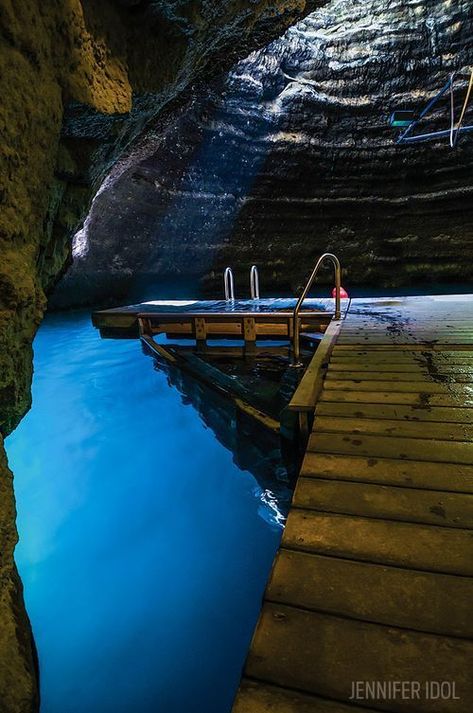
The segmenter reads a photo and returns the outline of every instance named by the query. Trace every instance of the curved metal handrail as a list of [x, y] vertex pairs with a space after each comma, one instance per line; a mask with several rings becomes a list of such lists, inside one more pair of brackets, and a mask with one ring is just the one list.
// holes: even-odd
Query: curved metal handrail
[[258, 270], [256, 265], [253, 265], [250, 270], [250, 291], [251, 299], [260, 299], [259, 280], [259, 275]]
[[314, 281], [320, 267], [326, 259], [333, 264], [335, 272], [335, 287], [336, 291], [335, 302], [335, 310], [334, 319], [338, 321], [341, 317], [341, 268], [339, 260], [334, 254], [328, 253], [324, 253], [318, 260], [301, 295], [298, 300], [293, 312], [293, 366], [302, 366], [300, 359], [300, 324], [299, 313], [303, 303]]
[[224, 293], [226, 301], [235, 301], [234, 290], [234, 283], [233, 272], [231, 268], [227, 267], [224, 272]]

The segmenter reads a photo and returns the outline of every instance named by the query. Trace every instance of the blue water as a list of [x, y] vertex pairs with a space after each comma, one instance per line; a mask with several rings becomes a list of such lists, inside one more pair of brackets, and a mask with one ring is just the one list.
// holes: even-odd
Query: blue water
[[49, 316], [36, 336], [33, 408], [6, 443], [10, 464], [14, 472], [20, 542], [15, 552], [39, 654], [43, 713], [222, 713], [229, 712], [260, 605], [261, 598], [281, 532], [273, 506], [252, 474], [236, 467], [231, 453], [222, 446], [193, 409], [141, 353], [138, 341], [101, 340], [84, 313]]

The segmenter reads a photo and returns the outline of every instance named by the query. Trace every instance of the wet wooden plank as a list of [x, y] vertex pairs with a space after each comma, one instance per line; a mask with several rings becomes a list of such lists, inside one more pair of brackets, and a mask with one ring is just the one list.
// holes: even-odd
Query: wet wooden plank
[[313, 412], [323, 384], [327, 364], [333, 345], [339, 334], [342, 323], [341, 321], [332, 321], [328, 327], [305, 373], [288, 406], [288, 410], [297, 412], [308, 411]]
[[388, 419], [402, 421], [423, 423], [432, 422], [473, 425], [473, 410], [468, 408], [444, 407], [425, 407], [394, 404], [363, 404], [346, 402], [344, 403], [324, 401], [319, 401], [316, 408], [316, 417], [323, 416], [343, 417], [361, 419]]
[[[383, 352], [390, 350], [394, 352], [409, 352], [413, 351], [424, 352], [430, 350], [434, 352], [457, 351], [464, 353], [466, 351], [473, 351], [473, 344], [471, 345], [462, 341], [461, 343], [429, 343], [401, 343], [397, 344], [381, 343], [370, 343], [369, 348], [372, 352], [376, 351]], [[366, 343], [359, 344], [355, 343], [343, 343], [340, 339], [337, 343], [337, 353], [346, 352], [357, 352], [367, 347]]]
[[281, 545], [287, 548], [357, 560], [427, 571], [468, 576], [473, 576], [473, 531], [427, 525], [383, 520], [357, 516], [314, 512], [309, 510], [292, 509], [289, 514]]
[[370, 391], [347, 389], [323, 389], [319, 401], [360, 403], [381, 404], [394, 404], [427, 407], [450, 407], [473, 408], [473, 390], [465, 389], [461, 391], [449, 388], [449, 393], [433, 393], [428, 390], [426, 385], [425, 391], [418, 393], [414, 392], [388, 391], [377, 389]]
[[[287, 523], [246, 668], [247, 675], [257, 680], [256, 687], [277, 684], [278, 690], [293, 689], [349, 703], [351, 680], [399, 679], [442, 680], [451, 675], [464, 690], [459, 700], [442, 703], [442, 713], [470, 713], [473, 690], [470, 673], [473, 665], [472, 619], [470, 613], [473, 588], [473, 305], [471, 296], [353, 300], [334, 346], [315, 410], [315, 419]], [[431, 702], [398, 698], [393, 701], [375, 700], [376, 710], [431, 712]]]
[[318, 431], [311, 434], [308, 445], [308, 451], [324, 453], [338, 453], [350, 455], [358, 455], [370, 458], [393, 458], [401, 460], [412, 460], [432, 462], [467, 464], [473, 463], [473, 442], [456, 442], [415, 438], [410, 439], [393, 437], [328, 433]]
[[408, 488], [416, 488], [457, 492], [473, 493], [473, 464], [434, 463], [414, 460], [402, 461], [397, 459], [365, 457], [354, 455], [348, 455], [328, 453], [313, 453], [307, 452], [304, 459], [301, 470], [301, 475], [307, 477], [320, 477], [343, 481], [351, 481], [392, 485]]
[[[359, 373], [396, 373], [396, 375], [405, 373], [429, 376], [429, 372], [426, 365], [409, 360], [404, 363], [394, 362], [386, 362], [382, 363], [369, 361], [362, 363], [358, 360], [351, 360], [347, 363], [333, 362], [332, 360], [328, 368], [328, 375], [341, 374], [347, 373], [349, 374], [354, 372]], [[461, 371], [463, 365], [460, 365], [456, 368]]]
[[318, 411], [314, 424], [314, 432], [325, 432], [332, 431], [341, 433], [390, 436], [402, 438], [416, 438], [433, 440], [464, 441], [473, 441], [473, 425], [454, 423], [411, 421], [394, 419], [364, 418], [359, 416], [351, 417], [323, 416]]
[[473, 394], [473, 386], [459, 384], [457, 385], [434, 381], [432, 377], [427, 380], [420, 380], [404, 382], [396, 378], [393, 374], [391, 379], [384, 378], [379, 380], [361, 379], [357, 380], [339, 379], [327, 379], [324, 385], [324, 390], [363, 391], [375, 391], [377, 390], [387, 392], [391, 391], [420, 394], [420, 393], [441, 394], [457, 394], [460, 396], [464, 394]]
[[466, 529], [473, 529], [473, 494], [463, 494], [383, 485], [308, 478], [301, 476], [298, 481], [292, 502], [293, 507], [318, 511], [361, 516], [374, 518], [461, 528]]
[[[313, 693], [349, 703], [353, 681], [365, 681], [369, 671], [369, 680], [379, 681], [392, 680], [420, 681], [445, 680], [456, 681], [459, 700], [442, 701], [442, 713], [471, 713], [471, 701], [473, 697], [473, 643], [463, 640], [415, 632], [303, 610], [281, 604], [265, 603], [255, 634], [246, 669], [248, 675], [253, 678], [297, 690]], [[394, 709], [381, 702], [382, 709], [419, 713], [432, 712], [432, 701], [397, 698]]]
[[372, 713], [373, 709], [369, 709], [358, 705], [354, 706], [308, 694], [286, 689], [259, 681], [243, 679], [233, 709], [233, 713]]
[[473, 362], [473, 352], [457, 351], [448, 351], [444, 350], [435, 352], [430, 351], [424, 352], [420, 351], [384, 349], [386, 350], [375, 349], [377, 350], [367, 349], [359, 351], [354, 350], [340, 349], [335, 345], [332, 352], [330, 364], [348, 364], [351, 362], [361, 365], [368, 363], [373, 363], [380, 364], [384, 363], [395, 364], [427, 363], [427, 359], [443, 364], [460, 364], [471, 365]]
[[454, 636], [473, 637], [473, 618], [471, 614], [471, 603], [473, 599], [473, 578], [424, 572], [281, 549], [277, 557], [268, 586], [266, 596], [269, 601], [288, 604], [307, 609], [383, 624], [409, 628], [421, 631]]
[[[431, 371], [425, 370], [404, 371], [398, 372], [394, 370], [378, 370], [374, 368], [370, 370], [351, 371], [328, 369], [326, 377], [327, 381], [326, 387], [331, 388], [331, 382], [351, 381], [354, 384], [377, 381], [386, 383], [386, 381], [398, 383], [406, 382], [423, 383], [423, 385], [432, 383], [457, 384], [469, 384], [473, 385], [473, 370], [466, 369], [460, 370], [455, 370], [449, 369], [445, 370], [433, 369]], [[400, 388], [404, 389], [404, 385]]]

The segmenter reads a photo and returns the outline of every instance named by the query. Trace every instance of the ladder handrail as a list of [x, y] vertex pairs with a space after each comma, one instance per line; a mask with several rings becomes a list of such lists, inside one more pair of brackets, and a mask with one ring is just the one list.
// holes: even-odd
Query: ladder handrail
[[226, 301], [235, 301], [234, 290], [234, 283], [233, 272], [230, 267], [226, 267], [224, 274], [224, 293]]
[[293, 366], [302, 366], [300, 359], [300, 328], [299, 313], [303, 303], [316, 277], [320, 267], [326, 259], [333, 264], [335, 272], [335, 287], [336, 291], [335, 302], [335, 310], [334, 319], [338, 321], [341, 317], [341, 267], [338, 259], [333, 253], [324, 253], [318, 260], [308, 280], [306, 285], [297, 302], [293, 312]]
[[258, 270], [256, 265], [252, 265], [250, 271], [250, 291], [251, 299], [260, 299], [259, 282], [259, 275]]

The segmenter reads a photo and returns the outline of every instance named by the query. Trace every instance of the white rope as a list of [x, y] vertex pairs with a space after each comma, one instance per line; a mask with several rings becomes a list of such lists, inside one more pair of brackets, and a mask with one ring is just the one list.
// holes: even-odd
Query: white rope
[[450, 144], [451, 148], [454, 148], [454, 138], [455, 118], [454, 95], [454, 83], [455, 73], [452, 73], [450, 77], [450, 113], [451, 117], [450, 138]]
[[454, 75], [452, 75], [451, 84], [451, 118], [452, 120], [450, 136], [450, 144], [453, 149], [456, 146], [461, 129], [468, 106], [471, 94], [473, 90], [473, 68], [471, 71], [470, 78], [462, 109], [458, 123], [456, 127], [454, 125], [454, 110], [453, 87], [453, 81]]

